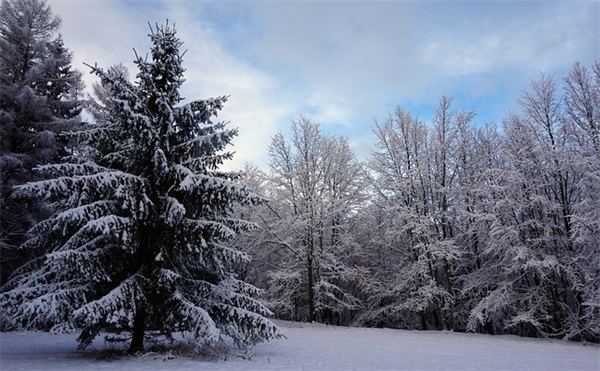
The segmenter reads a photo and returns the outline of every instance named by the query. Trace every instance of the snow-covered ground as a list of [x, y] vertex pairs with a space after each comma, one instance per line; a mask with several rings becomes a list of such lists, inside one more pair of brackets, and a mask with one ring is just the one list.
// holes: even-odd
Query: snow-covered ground
[[[117, 360], [99, 359], [98, 354], [91, 356], [90, 352], [76, 352], [76, 335], [52, 335], [45, 333], [0, 333], [0, 370], [110, 370], [121, 369], [130, 371], [151, 370], [196, 370], [200, 369], [223, 370], [519, 370], [600, 370], [600, 346], [552, 340], [518, 338], [514, 336], [494, 336], [440, 332], [426, 332], [336, 327], [313, 324], [278, 322], [288, 338], [257, 345], [249, 355], [231, 355], [227, 361], [204, 361], [182, 357], [174, 358], [152, 353], [137, 357], [127, 357]], [[100, 340], [96, 343], [96, 349], [102, 349], [104, 341]]]

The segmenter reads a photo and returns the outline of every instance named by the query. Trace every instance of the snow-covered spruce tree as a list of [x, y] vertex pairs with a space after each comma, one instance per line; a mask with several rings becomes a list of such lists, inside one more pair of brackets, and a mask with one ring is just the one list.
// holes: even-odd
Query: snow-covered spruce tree
[[228, 98], [224, 97], [196, 101], [178, 107], [182, 99], [178, 91], [183, 82], [181, 45], [174, 28], [166, 24], [151, 31], [151, 59], [136, 57], [138, 71], [136, 84], [129, 83], [115, 68], [107, 71], [94, 67], [94, 71], [110, 89], [108, 120], [73, 135], [92, 148], [92, 158], [86, 162], [40, 166], [39, 171], [50, 176], [50, 180], [30, 183], [20, 188], [21, 192], [60, 202], [61, 211], [36, 226], [39, 236], [25, 243], [23, 249], [47, 244], [52, 250], [46, 256], [20, 269], [5, 286], [0, 297], [2, 328], [18, 327], [55, 330], [80, 329], [80, 348], [87, 347], [102, 329], [132, 331], [130, 351], [142, 350], [148, 330], [165, 332], [184, 331], [192, 335], [198, 347], [219, 341], [222, 336], [230, 336], [240, 347], [281, 336], [277, 327], [264, 317], [270, 311], [254, 298], [258, 292], [256, 288], [236, 278], [231, 269], [232, 264], [248, 259], [247, 255], [228, 245], [228, 240], [240, 231], [250, 228], [251, 223], [230, 217], [233, 204], [259, 202], [260, 198], [236, 182], [238, 174], [217, 171], [218, 166], [233, 154], [223, 151], [236, 134], [237, 129], [226, 129], [226, 123], [212, 121]]
[[[104, 85], [100, 82], [96, 82], [92, 84], [92, 94], [87, 94], [87, 98], [85, 102], [85, 111], [90, 114], [92, 118], [92, 121], [99, 122], [103, 122], [108, 120], [108, 116], [110, 113], [108, 107], [108, 102], [110, 98], [110, 86]], [[129, 80], [129, 72], [126, 66], [119, 62], [118, 64], [110, 68], [115, 72], [121, 74], [124, 79]]]
[[0, 214], [0, 283], [4, 282], [13, 270], [37, 254], [37, 252], [17, 250], [18, 246], [27, 239], [27, 231], [37, 222], [49, 216], [51, 212], [46, 203], [31, 198], [17, 199], [13, 197], [13, 187], [39, 178], [31, 169], [37, 165], [57, 162], [68, 153], [68, 143], [58, 135], [61, 131], [71, 128], [79, 123], [78, 115], [81, 109], [81, 103], [78, 96], [81, 92], [83, 83], [79, 72], [71, 68], [71, 55], [58, 34], [61, 18], [52, 15], [50, 7], [43, 0], [4, 0], [0, 7]]

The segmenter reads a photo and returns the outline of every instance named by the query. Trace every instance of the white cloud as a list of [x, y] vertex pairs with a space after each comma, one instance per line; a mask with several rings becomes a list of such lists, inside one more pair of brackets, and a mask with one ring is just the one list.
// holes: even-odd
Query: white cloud
[[132, 13], [123, 8], [122, 4], [117, 1], [84, 1], [48, 0], [54, 14], [59, 14], [63, 20], [61, 30], [66, 46], [74, 53], [73, 66], [84, 72], [84, 79], [88, 87], [97, 80], [95, 76], [89, 75], [89, 69], [84, 63], [92, 65], [96, 64], [100, 67], [107, 68], [118, 63], [123, 63], [131, 69], [133, 65], [134, 55], [133, 48], [143, 51], [143, 46], [148, 44], [146, 36], [148, 31], [147, 21], [141, 13]]
[[280, 88], [278, 81], [266, 72], [251, 66], [227, 52], [218, 42], [218, 38], [214, 30], [199, 17], [196, 12], [189, 12], [188, 3], [174, 2], [168, 4], [168, 13], [170, 18], [177, 19], [178, 34], [187, 50], [184, 61], [186, 69], [186, 82], [183, 92], [190, 99], [201, 99], [213, 96], [230, 95], [230, 99], [224, 107], [219, 119], [231, 122], [231, 126], [239, 128], [239, 135], [234, 140], [234, 146], [229, 149], [236, 152], [234, 159], [227, 167], [238, 168], [245, 162], [249, 162], [266, 165], [267, 142], [276, 132], [283, 122], [288, 121], [293, 108], [278, 95]]
[[[182, 92], [189, 100], [220, 95], [232, 95], [220, 117], [240, 129], [233, 148], [237, 153], [232, 167], [248, 161], [264, 166], [267, 162], [267, 144], [275, 131], [287, 128], [291, 120], [303, 114], [337, 131], [341, 130], [367, 154], [366, 143], [373, 117], [385, 117], [395, 104], [407, 103], [420, 108], [435, 106], [440, 94], [460, 95], [455, 102], [464, 102], [468, 110], [475, 100], [485, 106], [474, 106], [477, 111], [494, 109], [495, 114], [509, 108], [510, 103], [538, 72], [563, 73], [577, 60], [587, 64], [600, 55], [599, 25], [600, 3], [596, 2], [473, 2], [277, 2], [223, 3], [178, 1], [125, 2], [121, 1], [70, 1], [50, 0], [53, 11], [62, 15], [65, 44], [75, 53], [74, 65], [83, 69], [81, 61], [107, 67], [119, 62], [132, 66], [133, 47], [144, 54], [149, 46], [147, 22], [174, 21], [187, 53], [184, 59], [186, 83]], [[415, 112], [426, 117], [427, 112]]]
[[[318, 2], [298, 3], [262, 3], [255, 8], [256, 17], [262, 28], [262, 38], [253, 40], [250, 46], [253, 53], [267, 66], [286, 66], [285, 71], [293, 71], [295, 79], [303, 82], [295, 88], [306, 91], [304, 96], [310, 100], [298, 103], [317, 115], [327, 120], [349, 120], [356, 114], [362, 115], [361, 120], [367, 121], [369, 117], [377, 112], [364, 113], [373, 107], [373, 99], [378, 97], [380, 92], [389, 89], [407, 93], [418, 85], [418, 76], [411, 73], [416, 62], [413, 57], [416, 46], [415, 38], [417, 26], [412, 4], [404, 2], [396, 3], [354, 3]], [[332, 113], [344, 109], [348, 113], [341, 115]], [[351, 124], [342, 121], [337, 124]]]
[[[574, 6], [558, 3], [535, 7], [527, 6], [522, 8], [516, 2], [514, 12], [503, 11], [499, 15], [495, 12], [499, 4], [489, 9], [483, 7], [466, 15], [485, 20], [485, 23], [473, 22], [471, 30], [465, 29], [458, 33], [446, 28], [440, 28], [423, 48], [421, 58], [431, 68], [437, 70], [437, 74], [449, 76], [458, 75], [473, 75], [491, 72], [508, 68], [532, 71], [568, 66], [575, 62], [574, 58], [586, 54], [586, 49], [595, 44], [598, 49], [600, 35], [591, 32], [597, 22], [598, 5], [584, 3]], [[508, 78], [498, 74], [497, 78]]]
[[[226, 52], [218, 43], [213, 30], [196, 15], [202, 10], [196, 6], [192, 12], [187, 2], [145, 3], [133, 4], [136, 8], [128, 8], [118, 2], [93, 2], [87, 3], [53, 0], [50, 4], [54, 12], [60, 14], [63, 19], [62, 29], [66, 44], [74, 53], [74, 66], [86, 70], [82, 63], [95, 64], [105, 68], [121, 62], [128, 66], [133, 77], [136, 72], [133, 62], [134, 56], [133, 48], [142, 55], [147, 54], [150, 43], [147, 35], [150, 31], [148, 24], [161, 23], [166, 19], [174, 20], [180, 38], [184, 43], [183, 49], [187, 51], [184, 57], [185, 79], [182, 94], [187, 99], [201, 99], [223, 95], [231, 95], [218, 119], [231, 122], [231, 127], [239, 127], [239, 133], [230, 149], [236, 152], [234, 159], [227, 167], [236, 168], [245, 162], [266, 164], [266, 144], [283, 121], [288, 121], [292, 108], [278, 97], [278, 83], [267, 73], [247, 65]], [[95, 77], [86, 73], [84, 77], [88, 86], [97, 81]], [[145, 4], [149, 7], [139, 7]]]

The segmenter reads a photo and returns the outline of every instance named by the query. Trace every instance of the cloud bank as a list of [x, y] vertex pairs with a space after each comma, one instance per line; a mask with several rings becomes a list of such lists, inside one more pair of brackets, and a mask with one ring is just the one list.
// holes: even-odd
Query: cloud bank
[[[367, 157], [372, 142], [371, 129], [374, 119], [384, 119], [398, 104], [413, 111], [426, 121], [431, 116], [441, 94], [454, 95], [456, 108], [476, 109], [479, 121], [500, 120], [514, 105], [518, 96], [540, 72], [563, 76], [577, 60], [587, 65], [600, 55], [600, 1], [556, 2], [494, 2], [490, 1], [440, 2], [393, 1], [389, 2], [201, 2], [179, 1], [70, 1], [50, 0], [49, 4], [63, 19], [62, 31], [66, 45], [75, 53], [74, 65], [84, 70], [82, 61], [106, 67], [122, 62], [132, 68], [133, 48], [143, 53], [149, 48], [148, 23], [174, 22], [187, 51], [184, 61], [187, 72], [183, 95], [189, 99], [232, 95], [219, 118], [239, 128], [239, 136], [235, 141], [236, 158], [228, 167], [238, 167], [246, 161], [264, 167], [268, 164], [267, 143], [278, 130], [286, 131], [290, 121], [302, 114], [321, 123], [325, 131], [347, 135], [361, 157]], [[86, 80], [89, 87], [95, 79], [88, 74]]]

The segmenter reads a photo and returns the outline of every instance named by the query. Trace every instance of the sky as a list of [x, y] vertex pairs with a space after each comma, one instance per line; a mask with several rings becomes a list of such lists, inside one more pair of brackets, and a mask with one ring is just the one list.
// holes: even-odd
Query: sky
[[562, 79], [577, 61], [588, 67], [600, 57], [600, 0], [542, 1], [288, 1], [94, 0], [47, 0], [53, 11], [62, 17], [61, 32], [66, 45], [73, 53], [73, 66], [81, 70], [88, 87], [97, 80], [83, 63], [106, 68], [123, 62], [135, 76], [134, 51], [144, 56], [150, 49], [150, 25], [174, 23], [184, 48], [185, 83], [181, 91], [187, 101], [225, 95], [231, 96], [218, 118], [239, 129], [239, 135], [234, 140], [235, 158], [226, 167], [233, 170], [249, 162], [262, 168], [269, 167], [268, 144], [278, 130], [288, 134], [291, 122], [302, 115], [320, 124], [324, 134], [347, 136], [360, 160], [367, 159], [375, 141], [372, 131], [375, 122], [384, 122], [398, 106], [408, 110], [425, 122], [431, 121], [441, 95], [452, 97], [454, 110], [475, 110], [475, 126], [494, 121], [498, 126], [509, 112], [518, 112], [518, 98], [543, 73]]

